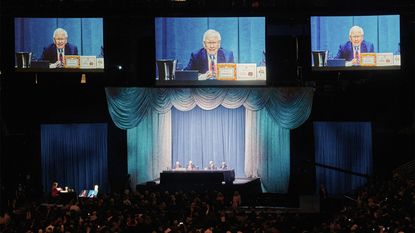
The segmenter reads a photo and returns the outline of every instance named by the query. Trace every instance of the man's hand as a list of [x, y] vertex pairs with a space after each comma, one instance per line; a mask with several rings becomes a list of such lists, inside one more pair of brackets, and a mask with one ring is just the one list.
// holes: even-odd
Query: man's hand
[[360, 65], [359, 60], [358, 61], [355, 57], [354, 59], [351, 60], [353, 61], [351, 61], [353, 65]]
[[216, 79], [216, 74], [214, 72], [208, 71], [206, 72], [207, 78], [208, 79]]
[[199, 74], [198, 79], [199, 80], [211, 80], [216, 79], [216, 74], [214, 72], [208, 71], [207, 72], [203, 74]]
[[56, 68], [64, 68], [64, 63], [59, 61], [58, 61], [54, 64], [56, 64]]

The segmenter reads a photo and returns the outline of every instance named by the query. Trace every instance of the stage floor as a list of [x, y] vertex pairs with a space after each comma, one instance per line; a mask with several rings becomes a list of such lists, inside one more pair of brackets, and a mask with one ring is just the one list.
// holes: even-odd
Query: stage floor
[[[234, 185], [239, 185], [246, 184], [253, 181], [257, 179], [260, 179], [258, 178], [242, 178], [240, 177], [239, 179], [237, 176], [233, 182]], [[149, 185], [147, 184], [152, 183], [156, 185], [160, 185], [160, 179], [159, 178], [152, 181], [145, 183], [139, 185]]]

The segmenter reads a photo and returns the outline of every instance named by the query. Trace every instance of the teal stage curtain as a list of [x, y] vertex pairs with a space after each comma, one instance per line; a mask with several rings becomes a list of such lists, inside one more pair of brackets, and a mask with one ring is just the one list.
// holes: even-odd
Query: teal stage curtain
[[131, 175], [133, 184], [141, 183], [158, 178], [160, 172], [172, 166], [172, 118], [171, 110], [173, 106], [180, 111], [190, 111], [197, 106], [204, 110], [212, 110], [220, 106], [230, 109], [236, 109], [243, 106], [245, 110], [245, 145], [244, 154], [245, 158], [244, 171], [245, 177], [260, 177], [266, 192], [287, 192], [290, 173], [290, 150], [289, 131], [299, 126], [308, 119], [311, 111], [314, 89], [306, 87], [296, 88], [178, 88], [137, 88], [106, 88], [107, 99], [109, 112], [114, 122], [119, 128], [127, 130], [128, 156], [128, 170]]

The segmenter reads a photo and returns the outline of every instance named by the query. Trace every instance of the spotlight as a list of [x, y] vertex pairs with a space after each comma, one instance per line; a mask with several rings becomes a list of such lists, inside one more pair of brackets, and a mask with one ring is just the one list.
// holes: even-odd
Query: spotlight
[[121, 65], [117, 65], [117, 69], [120, 70], [124, 69], [123, 68]]

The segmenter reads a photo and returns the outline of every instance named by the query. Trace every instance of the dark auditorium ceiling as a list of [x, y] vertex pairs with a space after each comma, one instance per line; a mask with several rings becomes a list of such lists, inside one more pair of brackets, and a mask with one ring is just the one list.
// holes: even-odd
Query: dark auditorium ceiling
[[[102, 10], [110, 10], [106, 14], [114, 13], [114, 9], [123, 10], [130, 10], [136, 14], [146, 14], [154, 10], [155, 13], [165, 10], [183, 10], [187, 11], [191, 9], [197, 13], [198, 11], [202, 12], [209, 11], [213, 12], [218, 11], [225, 11], [225, 12], [242, 10], [243, 11], [273, 11], [282, 12], [287, 10], [296, 11], [303, 11], [318, 10], [325, 11], [329, 10], [340, 11], [346, 11], [350, 10], [361, 11], [370, 11], [401, 10], [409, 12], [413, 12], [415, 7], [413, 0], [397, 0], [393, 1], [387, 0], [367, 0], [359, 1], [358, 5], [350, 4], [344, 4], [344, 1], [316, 0], [307, 1], [301, 0], [34, 0], [30, 1], [24, 0], [1, 0], [1, 8], [13, 8], [20, 9], [22, 13], [31, 9], [48, 8], [53, 8], [60, 7], [65, 8], [71, 6], [76, 5], [79, 10], [85, 9], [97, 13], [103, 13]], [[146, 9], [151, 11], [140, 12], [134, 11], [138, 9]], [[59, 12], [60, 15], [65, 12]]]

